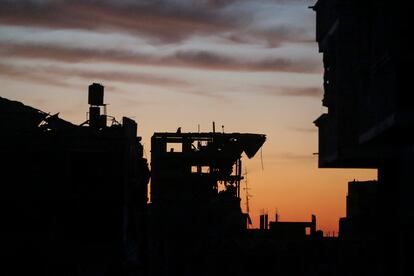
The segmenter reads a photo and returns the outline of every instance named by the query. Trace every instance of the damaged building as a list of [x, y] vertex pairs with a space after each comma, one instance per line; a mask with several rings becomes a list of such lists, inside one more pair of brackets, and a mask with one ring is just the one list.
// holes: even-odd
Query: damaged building
[[137, 123], [125, 116], [120, 123], [105, 114], [103, 101], [104, 87], [98, 84], [92, 84], [89, 88], [89, 119], [81, 125], [76, 125], [62, 119], [56, 114], [52, 115], [15, 101], [0, 98], [0, 121], [1, 131], [0, 140], [2, 189], [1, 196], [2, 208], [1, 212], [2, 224], [1, 231], [2, 241], [1, 257], [3, 265], [0, 269], [2, 275], [116, 275], [145, 274], [147, 269], [146, 234], [147, 184], [149, 180], [149, 170], [137, 132]]
[[234, 240], [236, 236], [247, 229], [248, 215], [242, 212], [240, 205], [240, 182], [243, 178], [241, 173], [242, 169], [241, 156], [244, 151], [248, 158], [252, 158], [265, 142], [265, 135], [257, 134], [231, 133], [181, 133], [180, 127], [176, 133], [154, 133], [151, 142], [151, 190], [150, 221], [151, 275], [199, 275], [208, 271], [209, 263], [213, 263], [223, 252], [218, 249], [220, 244], [227, 240]]

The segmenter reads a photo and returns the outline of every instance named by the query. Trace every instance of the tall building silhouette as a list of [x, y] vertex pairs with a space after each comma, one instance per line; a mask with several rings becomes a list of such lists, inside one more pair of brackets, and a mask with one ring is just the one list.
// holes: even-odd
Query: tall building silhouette
[[324, 93], [323, 104], [328, 110], [314, 122], [319, 129], [319, 167], [324, 168], [378, 168], [378, 210], [376, 219], [378, 223], [377, 232], [368, 234], [366, 238], [374, 238], [379, 245], [376, 251], [375, 264], [371, 264], [371, 272], [377, 275], [414, 275], [414, 269], [409, 257], [414, 245], [414, 235], [412, 231], [414, 224], [414, 187], [411, 182], [414, 157], [413, 146], [414, 109], [413, 105], [414, 95], [411, 91], [413, 54], [409, 34], [412, 30], [413, 25], [411, 17], [412, 4], [408, 2], [335, 0], [320, 0], [312, 7], [316, 12], [317, 24], [316, 37], [320, 50], [323, 54], [324, 70]]

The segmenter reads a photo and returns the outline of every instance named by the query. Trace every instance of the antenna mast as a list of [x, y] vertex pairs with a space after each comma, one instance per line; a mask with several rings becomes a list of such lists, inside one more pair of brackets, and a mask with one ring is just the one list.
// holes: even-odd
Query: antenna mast
[[247, 169], [245, 166], [245, 174], [244, 172], [245, 179], [244, 177], [245, 181], [245, 189], [244, 187], [245, 193], [246, 208], [246, 212], [249, 216], [250, 211], [249, 204], [249, 199], [251, 196], [249, 193], [250, 188], [248, 188], [248, 179], [247, 175], [248, 175]]

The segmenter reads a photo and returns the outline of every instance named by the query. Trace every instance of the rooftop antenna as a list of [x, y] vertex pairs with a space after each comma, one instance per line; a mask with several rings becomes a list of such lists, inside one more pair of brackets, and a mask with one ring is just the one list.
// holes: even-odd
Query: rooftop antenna
[[245, 180], [245, 186], [244, 191], [245, 189], [246, 210], [246, 211], [249, 216], [250, 211], [249, 204], [249, 199], [251, 196], [249, 192], [250, 188], [248, 188], [248, 179], [247, 174], [248, 176], [247, 168], [245, 168], [245, 174], [244, 172]]
[[245, 169], [245, 174], [244, 172], [245, 180], [245, 189], [244, 187], [245, 193], [245, 199], [246, 211], [248, 218], [248, 222], [247, 227], [248, 229], [250, 224], [251, 226], [250, 212], [249, 199], [251, 196], [249, 192], [250, 188], [248, 188], [248, 181], [247, 174], [248, 176], [247, 169], [246, 167]]
[[215, 133], [215, 122], [213, 121], [212, 125], [213, 123], [213, 133]]

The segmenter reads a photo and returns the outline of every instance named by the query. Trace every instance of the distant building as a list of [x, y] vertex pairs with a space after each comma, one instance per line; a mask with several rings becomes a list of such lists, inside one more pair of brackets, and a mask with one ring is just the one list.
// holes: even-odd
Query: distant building
[[377, 216], [377, 181], [355, 181], [355, 180], [348, 183], [348, 193], [346, 199], [346, 218], [351, 219], [358, 218], [373, 219]]
[[294, 239], [299, 239], [304, 238], [307, 236], [311, 237], [315, 237], [317, 233], [316, 228], [316, 216], [312, 215], [312, 219], [311, 222], [291, 222], [271, 221], [269, 224], [269, 228], [273, 235], [278, 238], [287, 240]]
[[348, 193], [346, 201], [346, 217], [340, 219], [339, 230], [339, 243], [340, 269], [344, 275], [363, 275], [380, 273], [380, 267], [378, 263], [378, 252], [381, 252], [381, 244], [378, 243], [380, 231], [379, 230], [386, 222], [378, 212], [378, 185], [377, 181], [354, 181], [348, 182]]
[[[311, 221], [300, 222], [284, 221], [279, 221], [277, 213], [274, 221], [269, 221], [269, 228], [265, 223], [267, 214], [262, 214], [261, 217], [263, 222], [260, 229], [249, 229], [243, 237], [238, 239], [238, 244], [240, 247], [237, 251], [243, 262], [240, 262], [239, 269], [235, 271], [244, 275], [280, 275], [284, 276], [293, 275], [338, 275], [338, 237], [323, 237], [323, 232], [316, 229], [316, 216], [312, 215]], [[250, 272], [243, 274], [246, 271]]]

